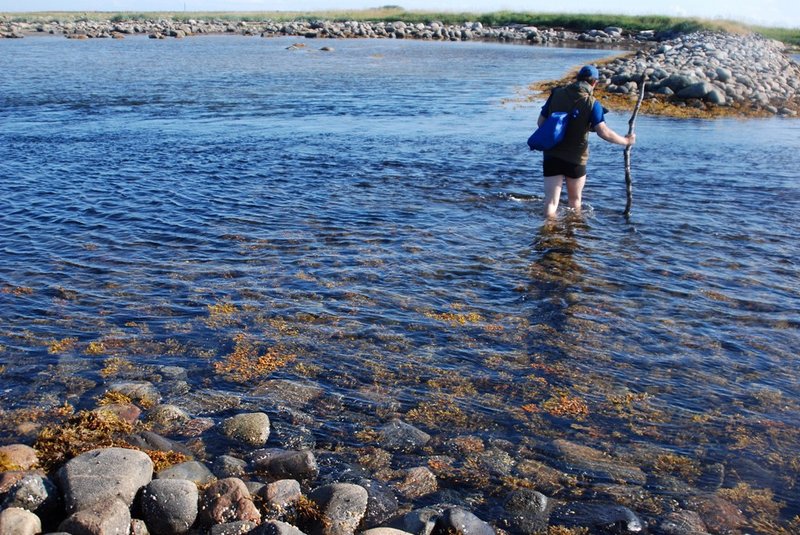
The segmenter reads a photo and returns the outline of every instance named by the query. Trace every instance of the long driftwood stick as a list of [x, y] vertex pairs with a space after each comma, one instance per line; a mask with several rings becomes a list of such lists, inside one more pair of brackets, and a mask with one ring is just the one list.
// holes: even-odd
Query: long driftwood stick
[[[627, 200], [624, 212], [625, 218], [630, 215], [632, 204], [632, 183], [630, 159], [631, 146], [629, 145], [624, 148], [624, 160]], [[628, 122], [629, 126], [628, 134], [629, 136], [634, 133], [635, 120], [642, 103], [645, 91], [646, 72], [643, 72], [639, 88], [639, 96], [631, 117]]]

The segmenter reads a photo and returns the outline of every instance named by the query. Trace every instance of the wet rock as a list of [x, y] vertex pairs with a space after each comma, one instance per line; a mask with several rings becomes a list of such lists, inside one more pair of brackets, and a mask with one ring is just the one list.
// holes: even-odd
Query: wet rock
[[184, 410], [176, 405], [166, 404], [162, 404], [152, 408], [147, 413], [147, 421], [152, 424], [154, 429], [163, 432], [170, 433], [191, 420], [190, 415]]
[[426, 467], [416, 467], [407, 470], [406, 475], [402, 482], [398, 483], [396, 487], [399, 492], [408, 499], [415, 499], [435, 492], [438, 488], [438, 482], [435, 475]]
[[109, 414], [131, 425], [133, 425], [139, 418], [141, 414], [141, 409], [135, 405], [130, 403], [124, 404], [110, 404], [99, 407], [92, 412], [103, 414]]
[[250, 535], [306, 535], [300, 529], [287, 523], [276, 520], [268, 520], [250, 532]]
[[220, 478], [235, 477], [240, 477], [240, 478], [246, 474], [247, 466], [247, 461], [228, 455], [223, 455], [216, 458], [214, 461], [212, 470], [215, 475]]
[[34, 535], [42, 532], [42, 527], [41, 522], [38, 516], [26, 509], [11, 507], [0, 512], [0, 534], [7, 535]]
[[214, 420], [207, 418], [195, 418], [171, 430], [171, 433], [183, 437], [198, 437], [208, 430], [215, 426]]
[[[265, 381], [259, 384], [254, 390], [252, 394], [256, 397], [263, 397], [277, 404], [287, 404], [293, 407], [298, 408], [303, 406], [320, 397], [324, 394], [324, 389], [317, 384], [309, 381], [304, 382], [287, 380], [274, 379]], [[300, 48], [297, 44], [293, 46]]]
[[208, 535], [243, 535], [246, 533], [251, 533], [253, 529], [258, 525], [254, 522], [248, 521], [239, 521], [235, 522], [232, 522], [221, 524], [212, 525], [208, 532]]
[[701, 489], [710, 492], [714, 492], [722, 486], [725, 480], [726, 471], [724, 465], [720, 463], [714, 463], [703, 467], [702, 473], [698, 479], [697, 486]]
[[269, 437], [270, 431], [270, 421], [268, 415], [264, 413], [259, 412], [257, 413], [243, 413], [229, 418], [223, 421], [222, 426], [223, 433], [228, 437], [253, 447], [259, 447], [264, 445]]
[[128, 535], [130, 530], [131, 518], [129, 506], [120, 499], [115, 498], [96, 503], [89, 507], [81, 509], [70, 516], [59, 525], [59, 530], [75, 535]]
[[241, 405], [241, 399], [237, 396], [231, 394], [210, 390], [194, 390], [174, 401], [180, 406], [193, 415], [211, 415], [237, 408]]
[[447, 508], [437, 520], [435, 526], [434, 531], [438, 533], [464, 535], [495, 535], [495, 530], [487, 523], [482, 520], [472, 513], [460, 508]]
[[34, 513], [41, 519], [48, 519], [58, 514], [63, 508], [60, 491], [50, 479], [38, 474], [29, 474], [18, 481], [9, 489], [0, 505], [0, 509], [15, 508], [25, 509]]
[[433, 531], [437, 521], [443, 511], [433, 507], [428, 507], [420, 509], [414, 510], [395, 518], [391, 520], [388, 527], [402, 531], [418, 535], [430, 535]]
[[260, 522], [260, 515], [252, 500], [249, 492], [243, 481], [237, 478], [227, 478], [210, 484], [204, 491], [200, 500], [198, 522], [202, 525], [211, 525], [239, 521], [248, 521], [256, 523]]
[[563, 439], [557, 439], [551, 443], [556, 456], [563, 462], [567, 470], [593, 479], [608, 480], [613, 482], [628, 483], [642, 485], [646, 483], [647, 478], [644, 472], [638, 467], [624, 463], [599, 450], [573, 443]]
[[203, 463], [196, 461], [189, 461], [177, 464], [162, 470], [157, 473], [157, 479], [181, 479], [188, 480], [198, 485], [204, 485], [214, 481], [216, 478], [209, 468]]
[[365, 514], [368, 500], [368, 493], [364, 488], [358, 485], [346, 483], [340, 483], [315, 488], [308, 496], [319, 508], [322, 513], [323, 520], [311, 530], [311, 535], [353, 535], [358, 527]]
[[109, 391], [121, 394], [127, 397], [136, 403], [144, 407], [151, 407], [159, 403], [161, 396], [153, 384], [147, 381], [130, 381], [128, 382], [118, 382], [109, 386]]
[[516, 473], [532, 482], [535, 488], [543, 492], [550, 494], [554, 494], [562, 490], [567, 483], [568, 479], [563, 472], [532, 459], [525, 459], [517, 463], [515, 467]]
[[285, 511], [300, 500], [302, 496], [302, 490], [299, 482], [291, 479], [286, 479], [273, 482], [264, 486], [257, 492], [257, 496], [262, 500], [267, 510], [271, 514], [279, 516]]
[[509, 530], [514, 533], [519, 533], [527, 535], [546, 531], [552, 506], [551, 501], [544, 495], [532, 489], [521, 489], [510, 494], [505, 504], [505, 510], [507, 514], [507, 522]]
[[138, 449], [145, 450], [150, 450], [166, 452], [175, 452], [180, 453], [189, 457], [193, 457], [192, 452], [185, 446], [179, 442], [169, 439], [150, 431], [146, 431], [127, 437], [126, 441]]
[[293, 479], [302, 480], [315, 478], [320, 472], [313, 451], [291, 451], [268, 449], [254, 451], [250, 459], [250, 463], [254, 471], [264, 473], [274, 479]]
[[659, 523], [658, 530], [664, 535], [707, 535], [706, 525], [696, 512], [681, 510], [669, 514]]
[[398, 419], [394, 419], [378, 430], [379, 437], [378, 441], [381, 447], [388, 450], [393, 451], [411, 452], [425, 445], [431, 439], [430, 435], [419, 429]]
[[135, 450], [119, 448], [108, 448], [89, 451], [68, 461], [58, 472], [58, 480], [63, 493], [67, 514], [82, 510], [109, 499], [117, 498], [130, 507], [139, 489], [151, 481], [153, 473], [153, 462], [145, 453]]
[[177, 535], [186, 533], [194, 523], [198, 514], [198, 503], [199, 495], [197, 487], [192, 481], [186, 480], [156, 479], [143, 488], [141, 499], [141, 508], [143, 517], [150, 531], [155, 535]]
[[723, 535], [721, 534], [735, 533], [748, 522], [741, 511], [734, 504], [715, 494], [712, 495], [698, 496], [688, 499], [686, 503], [686, 508], [690, 510], [696, 511], [705, 523], [711, 533]]
[[6, 465], [12, 466], [17, 470], [28, 470], [34, 467], [38, 464], [38, 459], [36, 451], [32, 447], [21, 444], [13, 444], [0, 447], [0, 459], [4, 460]]
[[584, 527], [592, 529], [598, 529], [617, 534], [636, 534], [643, 533], [644, 524], [633, 511], [626, 507], [613, 504], [585, 502], [573, 502], [557, 506], [553, 510], [550, 521], [554, 525], [561, 525], [569, 528], [578, 527]]
[[360, 479], [355, 483], [366, 489], [368, 496], [367, 509], [362, 523], [364, 527], [369, 528], [379, 526], [394, 515], [397, 511], [399, 507], [398, 500], [391, 488], [385, 484], [375, 480], [364, 479]]
[[291, 425], [281, 422], [273, 422], [271, 436], [274, 440], [281, 448], [293, 450], [313, 450], [316, 446], [316, 440], [311, 430], [304, 425]]

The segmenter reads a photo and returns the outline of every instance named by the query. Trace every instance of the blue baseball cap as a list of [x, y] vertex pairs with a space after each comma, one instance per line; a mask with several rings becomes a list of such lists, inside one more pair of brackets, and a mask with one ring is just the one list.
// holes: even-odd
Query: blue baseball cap
[[591, 78], [596, 80], [599, 79], [599, 71], [595, 66], [591, 65], [586, 65], [581, 68], [578, 74], [578, 79], [587, 79]]

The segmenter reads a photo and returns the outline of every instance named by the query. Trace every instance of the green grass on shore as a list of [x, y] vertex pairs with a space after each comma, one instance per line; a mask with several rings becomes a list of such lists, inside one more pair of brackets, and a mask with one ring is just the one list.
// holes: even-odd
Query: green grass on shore
[[735, 33], [754, 31], [771, 38], [796, 46], [800, 46], [800, 29], [751, 26], [732, 21], [660, 16], [638, 16], [591, 14], [562, 14], [500, 11], [487, 13], [407, 11], [397, 6], [385, 6], [380, 8], [357, 10], [314, 11], [216, 12], [50, 12], [0, 13], [0, 22], [28, 22], [35, 23], [89, 21], [137, 21], [166, 19], [175, 21], [198, 20], [242, 21], [249, 22], [305, 20], [359, 21], [388, 22], [400, 20], [410, 23], [438, 21], [445, 24], [460, 24], [466, 21], [480, 22], [486, 26], [499, 27], [512, 24], [562, 28], [579, 31], [616, 26], [633, 31], [645, 30], [687, 32], [702, 30], [726, 31]]

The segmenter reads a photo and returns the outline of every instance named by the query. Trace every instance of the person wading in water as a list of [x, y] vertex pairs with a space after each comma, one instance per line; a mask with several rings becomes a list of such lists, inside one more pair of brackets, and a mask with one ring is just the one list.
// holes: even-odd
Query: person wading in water
[[580, 69], [576, 81], [566, 86], [555, 88], [542, 108], [538, 121], [539, 127], [552, 112], [578, 112], [570, 120], [563, 140], [552, 149], [544, 151], [543, 164], [545, 199], [545, 213], [548, 218], [555, 217], [559, 202], [564, 179], [566, 178], [569, 207], [576, 212], [580, 211], [582, 200], [582, 191], [586, 181], [586, 165], [588, 161], [588, 133], [593, 130], [600, 137], [608, 142], [624, 146], [633, 145], [635, 141], [635, 134], [628, 136], [620, 136], [605, 124], [604, 109], [592, 94], [599, 78], [599, 73], [596, 67], [588, 65]]

